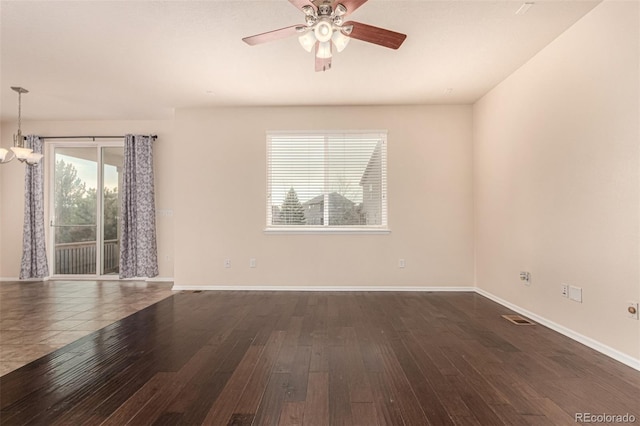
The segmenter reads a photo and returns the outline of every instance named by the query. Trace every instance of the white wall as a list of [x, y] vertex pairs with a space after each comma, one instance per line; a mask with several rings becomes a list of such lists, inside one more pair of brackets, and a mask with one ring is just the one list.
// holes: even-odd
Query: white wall
[[[44, 136], [91, 135], [119, 135], [127, 133], [154, 134], [158, 135], [154, 150], [156, 194], [156, 208], [161, 209], [169, 209], [173, 202], [172, 132], [173, 128], [173, 120], [158, 121], [23, 121], [22, 128], [24, 134], [35, 134]], [[13, 279], [18, 277], [20, 269], [24, 196], [24, 165], [15, 160], [0, 166], [0, 278]], [[173, 217], [161, 216], [157, 218], [159, 266], [159, 277], [173, 278]], [[12, 140], [12, 135], [17, 129], [17, 123], [3, 123], [0, 128], [3, 145], [8, 148]], [[48, 223], [48, 191], [45, 195], [45, 224]], [[47, 143], [45, 143], [45, 153], [47, 150]], [[49, 240], [46, 247], [49, 251]], [[49, 258], [51, 272], [51, 259]]]
[[[639, 51], [639, 11], [637, 2], [605, 1], [474, 105], [474, 175], [477, 281], [478, 287], [509, 302], [640, 361], [640, 322], [626, 318], [626, 301], [640, 300], [640, 222]], [[560, 283], [583, 287], [583, 303], [576, 303], [560, 296]], [[532, 273], [531, 287], [522, 286], [517, 276], [522, 269]]]
[[[197, 155], [175, 155], [175, 282], [177, 287], [221, 286], [473, 286], [472, 151], [472, 111], [470, 106], [334, 107], [193, 109], [176, 111], [176, 144], [190, 146]], [[390, 235], [265, 235], [266, 185], [266, 130], [307, 130], [365, 129], [388, 129], [388, 190]], [[231, 258], [232, 267], [226, 270], [222, 264], [225, 258]], [[398, 258], [406, 258], [406, 268], [398, 269]], [[257, 268], [249, 269], [250, 257], [257, 258]]]

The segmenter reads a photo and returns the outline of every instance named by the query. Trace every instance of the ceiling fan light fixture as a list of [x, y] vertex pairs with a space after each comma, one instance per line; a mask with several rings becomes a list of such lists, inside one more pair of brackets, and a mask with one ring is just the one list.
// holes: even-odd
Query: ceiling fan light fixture
[[304, 5], [301, 9], [303, 13], [307, 16], [314, 16], [316, 13], [314, 8], [310, 5]]
[[333, 31], [332, 25], [326, 21], [320, 21], [316, 26], [314, 30], [315, 35], [316, 39], [322, 43], [327, 42], [331, 39]]
[[349, 42], [350, 38], [344, 35], [341, 31], [337, 30], [333, 32], [332, 39], [332, 40], [338, 52], [341, 52], [345, 49]]
[[346, 14], [347, 13], [347, 9], [344, 5], [340, 3], [341, 4], [337, 4], [334, 11], [335, 16], [342, 16]]
[[313, 31], [307, 31], [306, 33], [298, 37], [298, 39], [301, 45], [307, 52], [311, 52], [316, 42], [316, 38]]
[[9, 152], [7, 149], [1, 148], [0, 149], [0, 163], [4, 162], [6, 157]]
[[331, 46], [331, 42], [329, 41], [325, 41], [327, 42], [320, 42], [317, 50], [316, 57], [322, 59], [327, 59], [332, 57]]

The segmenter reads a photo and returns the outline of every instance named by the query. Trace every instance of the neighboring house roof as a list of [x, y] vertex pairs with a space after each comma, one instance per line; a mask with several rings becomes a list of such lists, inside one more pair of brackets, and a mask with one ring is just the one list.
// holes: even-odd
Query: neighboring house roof
[[[359, 184], [360, 186], [364, 186], [372, 176], [372, 168], [379, 169], [379, 165], [381, 160], [381, 143], [378, 143], [375, 148], [369, 160], [366, 168], [363, 174]], [[377, 181], [380, 177], [376, 177]], [[373, 176], [380, 176], [375, 174]]]
[[[336, 192], [329, 193], [329, 202], [331, 206], [338, 206], [338, 205], [347, 207], [349, 208], [356, 204], [347, 198]], [[324, 204], [324, 195], [319, 195], [303, 203], [302, 202], [303, 206], [307, 206], [320, 204]]]

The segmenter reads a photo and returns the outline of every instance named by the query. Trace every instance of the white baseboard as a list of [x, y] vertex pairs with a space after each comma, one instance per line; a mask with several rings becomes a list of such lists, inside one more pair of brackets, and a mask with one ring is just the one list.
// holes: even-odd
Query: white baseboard
[[416, 292], [442, 292], [446, 291], [453, 292], [474, 292], [476, 288], [467, 286], [445, 287], [423, 287], [413, 286], [399, 287], [377, 286], [246, 286], [240, 285], [236, 286], [226, 285], [211, 286], [211, 285], [206, 286], [174, 285], [171, 290], [178, 291], [209, 290], [220, 291], [297, 291], [320, 292], [338, 292], [379, 291]]
[[576, 332], [570, 329], [538, 315], [498, 297], [480, 288], [474, 290], [479, 294], [491, 300], [531, 319], [538, 323], [543, 325], [557, 332], [620, 362], [636, 370], [640, 371], [640, 359], [635, 358], [619, 351], [593, 339]]
[[35, 282], [48, 281], [50, 277], [39, 278], [21, 279], [18, 277], [0, 277], [0, 282], [7, 282], [11, 281], [16, 282]]
[[113, 276], [112, 275], [97, 277], [93, 276], [89, 278], [85, 276], [69, 276], [71, 277], [58, 276], [54, 278], [47, 277], [43, 278], [24, 279], [20, 279], [17, 277], [0, 277], [0, 282], [27, 282], [52, 281], [125, 281], [135, 281], [158, 282], [172, 282], [174, 281], [173, 277], [153, 277], [155, 278], [138, 277], [126, 279], [121, 279], [116, 275]]
[[152, 278], [146, 278], [145, 280], [148, 282], [173, 282], [175, 278], [171, 277], [154, 277]]

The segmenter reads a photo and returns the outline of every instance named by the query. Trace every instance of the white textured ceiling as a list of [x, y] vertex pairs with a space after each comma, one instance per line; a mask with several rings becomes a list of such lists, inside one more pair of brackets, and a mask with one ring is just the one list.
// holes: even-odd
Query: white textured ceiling
[[294, 38], [248, 47], [240, 38], [304, 22], [302, 13], [286, 0], [236, 1], [221, 0], [199, 1], [4, 1], [0, 1], [1, 71], [1, 119], [14, 119], [17, 114], [17, 95], [9, 86], [23, 86], [31, 92], [23, 96], [23, 119], [158, 119], [171, 117], [175, 108], [238, 105], [328, 105], [472, 103], [510, 74], [598, 4], [600, 0], [538, 0], [526, 15], [515, 15], [523, 0], [486, 1], [370, 0], [348, 18], [400, 32], [408, 36], [402, 47], [395, 51], [353, 39], [344, 52], [335, 54], [331, 71], [315, 73], [313, 54], [305, 52]]

